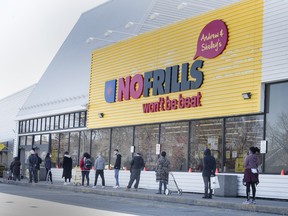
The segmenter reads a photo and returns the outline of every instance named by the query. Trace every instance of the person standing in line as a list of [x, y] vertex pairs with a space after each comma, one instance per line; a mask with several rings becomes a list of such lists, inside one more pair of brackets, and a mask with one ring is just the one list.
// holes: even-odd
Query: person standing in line
[[96, 159], [94, 164], [94, 168], [96, 172], [95, 175], [95, 179], [93, 188], [96, 188], [98, 177], [100, 174], [102, 181], [102, 188], [106, 187], [105, 186], [104, 171], [105, 165], [105, 161], [101, 154], [102, 153], [98, 153], [98, 155], [97, 159]]
[[18, 178], [19, 182], [21, 180], [20, 171], [21, 163], [18, 158], [19, 157], [14, 157], [14, 159], [10, 165], [10, 169], [13, 175], [13, 179], [15, 182]]
[[164, 195], [166, 190], [169, 178], [170, 165], [170, 161], [166, 158], [166, 152], [162, 150], [160, 158], [157, 161], [156, 168], [155, 173], [156, 171], [156, 181], [159, 181], [159, 189], [157, 193], [155, 194], [162, 194], [162, 184], [164, 188], [163, 193]]
[[84, 186], [84, 181], [86, 177], [87, 182], [87, 186], [89, 186], [89, 178], [90, 170], [92, 166], [91, 157], [87, 152], [85, 152], [82, 157], [80, 161], [80, 166], [82, 177], [82, 186]]
[[38, 182], [37, 167], [38, 163], [38, 159], [36, 155], [35, 156], [35, 152], [34, 150], [30, 150], [30, 156], [28, 157], [29, 167], [29, 183], [33, 183], [32, 182], [33, 179], [36, 184]]
[[134, 181], [136, 180], [136, 183], [134, 184], [134, 188], [137, 192], [140, 179], [141, 171], [142, 170], [144, 169], [145, 165], [144, 161], [140, 153], [137, 153], [133, 158], [131, 162], [130, 171], [130, 180], [126, 189], [128, 191], [129, 191]]
[[[51, 154], [49, 153], [47, 153], [45, 158], [44, 163], [46, 171], [46, 180], [48, 180], [48, 177], [52, 185], [53, 183], [52, 178], [52, 174], [51, 170], [52, 166], [51, 159]], [[49, 174], [49, 178], [48, 176]]]
[[[63, 170], [62, 179], [64, 176], [64, 185], [70, 184], [72, 175], [72, 159], [68, 152], [67, 151], [64, 153], [63, 162]], [[67, 182], [68, 179], [68, 184]]]
[[[256, 154], [255, 154], [258, 149], [257, 147], [257, 149], [254, 147], [250, 147], [249, 150], [249, 152], [244, 161], [244, 167], [245, 169], [244, 174], [243, 183], [246, 187], [246, 201], [242, 203], [245, 204], [256, 204], [255, 198], [256, 194], [256, 184], [257, 186], [259, 182], [258, 173], [259, 160]], [[250, 185], [252, 188], [252, 201], [250, 198]]]
[[[206, 149], [204, 152], [203, 165], [202, 175], [204, 184], [204, 196], [201, 198], [206, 199], [212, 199], [212, 195], [213, 191], [211, 188], [211, 176], [215, 176], [216, 166], [216, 162], [215, 158], [211, 155], [211, 151], [210, 149]], [[209, 189], [209, 193], [208, 195], [208, 191]]]
[[38, 153], [34, 150], [35, 152], [35, 156], [36, 154], [37, 159], [36, 172], [35, 170], [37, 177], [38, 181], [39, 179], [40, 164], [42, 163], [42, 159], [43, 158], [39, 157]]
[[120, 187], [119, 182], [119, 173], [121, 166], [121, 157], [122, 157], [120, 153], [119, 155], [119, 150], [117, 149], [114, 150], [114, 155], [116, 156], [116, 160], [114, 166], [114, 175], [116, 182], [116, 186], [115, 184], [114, 188], [118, 188]]

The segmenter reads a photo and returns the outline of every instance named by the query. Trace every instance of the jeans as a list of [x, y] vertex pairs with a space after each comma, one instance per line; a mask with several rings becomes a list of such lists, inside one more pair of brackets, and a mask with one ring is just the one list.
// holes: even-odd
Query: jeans
[[130, 176], [130, 180], [128, 184], [127, 188], [131, 188], [131, 187], [133, 183], [135, 179], [136, 181], [136, 182], [134, 186], [134, 188], [136, 188], [137, 190], [139, 183], [140, 179], [141, 169], [132, 169], [131, 172]]
[[[46, 168], [46, 169], [46, 181], [49, 181], [49, 179], [52, 183], [52, 173], [50, 169], [50, 171], [50, 173], [48, 168]], [[49, 174], [49, 178], [48, 175], [48, 173]]]
[[34, 182], [37, 183], [38, 181], [38, 170], [37, 169], [32, 167], [33, 166], [29, 166], [29, 182], [32, 183], [33, 178], [34, 180]]
[[167, 188], [167, 181], [163, 180], [160, 180], [159, 183], [159, 191], [161, 194], [162, 188], [162, 184], [164, 187], [164, 192], [163, 190], [164, 194]]
[[82, 186], [84, 186], [84, 181], [86, 176], [87, 183], [87, 186], [89, 186], [89, 175], [90, 171], [88, 170], [84, 170], [86, 171], [81, 171], [82, 177]]
[[105, 186], [104, 171], [105, 170], [96, 170], [95, 179], [94, 186], [98, 185], [97, 184], [98, 177], [100, 174], [100, 176], [102, 180], [102, 186]]
[[114, 175], [116, 182], [116, 186], [119, 186], [119, 173], [120, 169], [114, 169]]
[[[210, 177], [204, 176], [203, 175], [204, 187], [204, 196], [209, 197], [207, 196], [212, 196], [211, 182]], [[208, 188], [209, 190], [209, 195], [208, 192]]]

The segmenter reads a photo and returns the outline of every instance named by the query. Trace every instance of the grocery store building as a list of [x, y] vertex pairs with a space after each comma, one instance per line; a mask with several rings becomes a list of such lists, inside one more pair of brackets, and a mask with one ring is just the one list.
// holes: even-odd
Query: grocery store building
[[[204, 148], [210, 148], [217, 161], [217, 167], [221, 175], [237, 175], [238, 195], [246, 194], [241, 183], [243, 175], [243, 160], [250, 146], [258, 146], [261, 150], [260, 183], [256, 194], [261, 197], [285, 198], [288, 191], [287, 176], [280, 176], [281, 170], [288, 171], [288, 146], [287, 137], [288, 119], [286, 94], [288, 93], [288, 72], [286, 68], [286, 54], [288, 50], [286, 43], [288, 13], [288, 3], [278, 0], [208, 1], [179, 1], [149, 0], [136, 2], [131, 0], [112, 0], [82, 15], [49, 66], [47, 70], [26, 101], [16, 117], [18, 133], [14, 148], [14, 156], [19, 155], [24, 164], [27, 159], [29, 150], [34, 147], [42, 157], [51, 152], [54, 166], [53, 173], [57, 180], [61, 180], [63, 152], [69, 151], [73, 159], [74, 166], [78, 166], [81, 155], [87, 150], [94, 158], [99, 151], [103, 153], [108, 169], [114, 164], [113, 149], [118, 148], [122, 156], [122, 164], [123, 170], [120, 174], [120, 184], [124, 187], [128, 182], [129, 175], [127, 171], [133, 152], [142, 152], [146, 165], [147, 172], [142, 172], [140, 187], [147, 188], [157, 188], [154, 170], [159, 150], [165, 150], [171, 163], [171, 168], [184, 192], [202, 192], [201, 170]], [[107, 185], [114, 186], [113, 170], [106, 170]]]

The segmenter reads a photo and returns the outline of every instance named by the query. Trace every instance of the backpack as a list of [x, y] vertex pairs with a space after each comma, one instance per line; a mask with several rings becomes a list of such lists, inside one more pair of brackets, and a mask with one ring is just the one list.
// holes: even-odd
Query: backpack
[[84, 167], [85, 169], [89, 169], [89, 171], [92, 167], [92, 162], [90, 158], [86, 158], [84, 162]]

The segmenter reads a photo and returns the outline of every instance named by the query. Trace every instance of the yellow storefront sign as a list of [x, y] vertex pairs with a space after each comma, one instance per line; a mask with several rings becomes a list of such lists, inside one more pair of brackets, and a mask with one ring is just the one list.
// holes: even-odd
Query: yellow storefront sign
[[1, 152], [4, 148], [5, 149], [6, 146], [2, 143], [0, 143], [0, 150]]
[[[249, 0], [238, 3], [152, 31], [106, 47], [93, 51], [92, 56], [90, 80], [88, 115], [87, 128], [98, 128], [183, 120], [246, 114], [260, 112], [261, 60], [263, 8], [263, 2], [259, 0]], [[220, 24], [218, 32], [204, 35], [205, 27], [213, 22]], [[223, 43], [227, 43], [224, 50], [220, 50], [215, 56], [205, 55], [205, 50], [213, 49], [217, 50], [223, 48]], [[248, 100], [244, 100], [241, 94], [245, 92], [250, 92], [253, 97]], [[227, 28], [227, 33], [221, 28], [224, 23]], [[228, 40], [222, 40], [226, 33]]]

